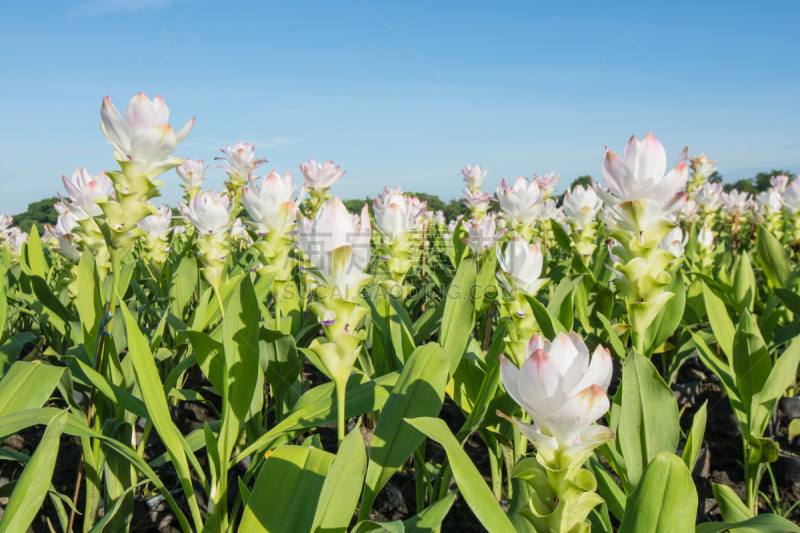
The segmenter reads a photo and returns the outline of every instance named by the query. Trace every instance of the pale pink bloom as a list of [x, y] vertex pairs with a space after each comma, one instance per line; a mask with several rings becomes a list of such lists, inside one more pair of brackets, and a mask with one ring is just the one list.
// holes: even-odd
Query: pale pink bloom
[[204, 177], [207, 172], [209, 167], [207, 166], [203, 168], [204, 161], [202, 159], [198, 160], [190, 158], [186, 158], [184, 164], [176, 168], [176, 171], [181, 180], [184, 182], [184, 186], [187, 191], [191, 189], [201, 187], [204, 181]]
[[525, 361], [520, 370], [504, 356], [500, 357], [502, 382], [507, 392], [530, 416], [535, 425], [514, 422], [540, 452], [551, 453], [559, 449], [565, 450], [566, 456], [576, 456], [590, 446], [596, 446], [598, 442], [610, 440], [615, 435], [609, 428], [592, 424], [603, 416], [611, 407], [606, 393], [612, 377], [612, 360], [609, 351], [599, 345], [592, 356], [578, 333], [567, 334], [559, 333], [552, 343], [534, 333], [527, 346]]
[[232, 177], [242, 180], [246, 180], [255, 169], [267, 161], [264, 159], [256, 159], [254, 154], [255, 146], [238, 141], [232, 149], [228, 144], [221, 152], [229, 156], [215, 159], [224, 161], [228, 166], [217, 166], [223, 169]]
[[688, 242], [689, 236], [688, 234], [684, 236], [680, 227], [676, 227], [669, 232], [660, 243], [660, 247], [664, 248], [671, 252], [676, 258], [681, 257], [685, 251], [685, 247]]
[[0, 213], [0, 233], [5, 233], [13, 222], [13, 216], [7, 215]]
[[544, 221], [552, 219], [555, 220], [560, 220], [563, 216], [562, 208], [558, 207], [555, 199], [547, 199], [539, 204], [536, 210], [536, 219]]
[[770, 178], [771, 186], [776, 189], [781, 193], [785, 192], [787, 185], [789, 184], [790, 178], [788, 175], [777, 175], [779, 176], [774, 176]]
[[356, 224], [340, 199], [335, 196], [323, 204], [313, 221], [298, 213], [298, 246], [315, 268], [310, 271], [320, 285], [332, 286], [343, 299], [352, 299], [371, 276], [364, 273], [369, 264], [371, 231], [368, 206], [364, 206], [361, 213], [360, 224]]
[[565, 195], [563, 203], [563, 209], [566, 216], [580, 227], [583, 227], [593, 222], [598, 211], [602, 206], [602, 200], [600, 200], [592, 187], [588, 185], [585, 190], [581, 185], [577, 185], [573, 190], [568, 189]]
[[260, 236], [275, 230], [284, 233], [290, 232], [295, 220], [298, 210], [306, 191], [305, 183], [298, 194], [297, 186], [288, 170], [282, 177], [274, 170], [262, 179], [260, 187], [255, 181], [252, 176], [248, 177], [248, 185], [242, 189], [242, 204], [250, 215], [253, 220], [251, 224]]
[[755, 200], [761, 214], [776, 212], [780, 210], [782, 206], [782, 199], [779, 191], [771, 188], [756, 195]]
[[[731, 216], [736, 215], [741, 216], [748, 212], [752, 203], [749, 192], [742, 192], [734, 189], [727, 193], [724, 192], [720, 194], [720, 200], [726, 213]], [[683, 209], [686, 210], [686, 205]]]
[[499, 242], [497, 245], [497, 255], [500, 272], [497, 273], [497, 277], [510, 292], [513, 288], [512, 283], [525, 291], [528, 295], [535, 295], [542, 286], [546, 283], [548, 279], [541, 279], [543, 264], [543, 258], [539, 244], [529, 244], [519, 236], [514, 236], [506, 246], [505, 253], [502, 253]]
[[146, 232], [148, 236], [154, 239], [165, 239], [171, 230], [172, 210], [167, 204], [162, 204], [155, 215], [150, 215], [145, 217], [137, 223], [137, 226]]
[[323, 191], [328, 189], [341, 179], [345, 172], [339, 170], [339, 166], [335, 166], [332, 161], [326, 161], [325, 164], [316, 162], [310, 158], [308, 163], [300, 163], [300, 168], [309, 189], [316, 191]]
[[489, 171], [484, 171], [481, 164], [473, 166], [465, 165], [461, 172], [463, 177], [463, 181], [466, 182], [468, 186], [474, 189], [478, 189], [481, 187], [482, 183], [488, 172]]
[[490, 193], [483, 193], [473, 194], [470, 192], [465, 190], [463, 193], [466, 199], [463, 202], [463, 204], [473, 210], [480, 212], [485, 212], [489, 207], [492, 196]]
[[392, 243], [412, 231], [420, 215], [419, 201], [416, 197], [410, 198], [402, 194], [395, 192], [384, 197], [382, 202], [379, 198], [374, 201], [373, 206], [376, 228], [388, 243]]
[[685, 203], [681, 208], [679, 212], [679, 218], [689, 223], [693, 223], [698, 222], [701, 218], [701, 214], [700, 207], [694, 200], [688, 199]]
[[548, 196], [552, 195], [555, 191], [555, 185], [559, 180], [560, 174], [556, 175], [554, 171], [543, 176], [535, 174], [533, 180], [539, 187], [542, 191], [544, 196]]
[[703, 227], [698, 234], [697, 241], [701, 248], [702, 249], [706, 249], [710, 248], [713, 244], [714, 240], [714, 234], [712, 230], [705, 223]]
[[230, 225], [229, 218], [233, 206], [230, 203], [227, 194], [219, 194], [213, 191], [206, 191], [198, 195], [184, 206], [179, 201], [179, 208], [182, 213], [196, 229], [200, 235], [215, 235], [227, 230]]
[[793, 213], [797, 213], [800, 212], [800, 182], [796, 179], [786, 187], [782, 201], [783, 205]]
[[101, 173], [94, 176], [84, 168], [75, 170], [71, 178], [62, 175], [64, 186], [72, 202], [67, 204], [62, 198], [62, 209], [72, 211], [78, 220], [83, 220], [103, 214], [102, 209], [94, 201], [107, 197], [115, 198], [115, 192], [113, 183], [105, 173]]
[[124, 120], [108, 96], [104, 98], [101, 110], [101, 130], [115, 150], [118, 160], [138, 161], [150, 178], [182, 163], [181, 159], [172, 157], [177, 145], [187, 138], [196, 118], [192, 119], [176, 133], [168, 123], [169, 111], [163, 99], [159, 95], [152, 101], [143, 93], [139, 93], [130, 100], [126, 108]]
[[503, 229], [497, 232], [496, 220], [492, 217], [485, 217], [477, 222], [473, 221], [463, 224], [468, 233], [468, 237], [462, 237], [463, 241], [474, 251], [476, 255], [480, 255], [495, 245], [507, 230]]
[[521, 226], [530, 224], [536, 219], [536, 211], [544, 196], [536, 183], [530, 183], [521, 176], [519, 176], [513, 186], [509, 186], [504, 177], [501, 183], [496, 189], [497, 191], [496, 196], [502, 210], [505, 219], [513, 226]]
[[705, 212], [715, 212], [721, 207], [721, 195], [723, 192], [723, 184], [718, 182], [714, 183], [707, 182], [700, 187], [695, 194], [694, 201], [703, 208]]

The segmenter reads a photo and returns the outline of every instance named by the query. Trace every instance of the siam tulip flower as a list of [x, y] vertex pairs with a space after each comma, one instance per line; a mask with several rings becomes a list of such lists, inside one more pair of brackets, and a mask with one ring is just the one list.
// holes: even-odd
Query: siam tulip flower
[[614, 214], [607, 209], [603, 209], [598, 212], [598, 217], [605, 225], [608, 231], [613, 231], [619, 225], [614, 218]]
[[489, 171], [484, 171], [482, 165], [479, 164], [471, 167], [470, 165], [465, 165], [461, 172], [463, 176], [463, 180], [474, 194], [481, 189], [482, 183]]
[[130, 100], [126, 108], [124, 120], [108, 96], [104, 98], [101, 110], [101, 130], [114, 149], [114, 156], [120, 162], [126, 175], [144, 174], [148, 179], [152, 179], [167, 170], [182, 164], [183, 160], [171, 156], [178, 144], [185, 140], [192, 128], [196, 118], [191, 119], [186, 125], [176, 132], [168, 125], [169, 111], [163, 99], [159, 95], [152, 101], [143, 93], [139, 93]]
[[750, 209], [752, 201], [748, 192], [740, 192], [734, 189], [727, 193], [724, 192], [720, 194], [720, 201], [722, 204], [724, 211], [731, 216], [741, 216], [747, 213]]
[[77, 220], [72, 212], [68, 211], [58, 217], [55, 227], [45, 223], [45, 228], [44, 237], [49, 240], [54, 242], [57, 246], [55, 251], [69, 261], [77, 262], [80, 258], [81, 252], [77, 244], [78, 237], [75, 235], [74, 231], [77, 225]]
[[246, 246], [254, 245], [254, 242], [247, 230], [241, 219], [237, 217], [233, 221], [229, 232], [233, 242], [242, 242]]
[[462, 239], [473, 251], [477, 255], [481, 255], [495, 245], [506, 231], [505, 229], [497, 230], [495, 218], [490, 217], [486, 217], [478, 221], [473, 221], [463, 224], [468, 233], [468, 237], [462, 237]]
[[563, 203], [563, 208], [565, 215], [581, 229], [594, 222], [595, 217], [598, 211], [602, 206], [602, 200], [600, 200], [592, 187], [588, 185], [585, 190], [582, 185], [577, 185], [573, 190], [568, 189], [565, 195]]
[[93, 176], [84, 168], [75, 170], [71, 178], [62, 175], [64, 186], [72, 201], [69, 205], [62, 198], [61, 205], [62, 209], [72, 211], [77, 220], [84, 220], [93, 217], [100, 216], [104, 213], [101, 208], [95, 201], [106, 197], [114, 197], [115, 193], [112, 181], [104, 172]]
[[473, 217], [480, 217], [486, 214], [489, 207], [492, 197], [490, 193], [481, 193], [473, 194], [468, 191], [462, 191], [466, 199], [462, 203], [472, 210]]
[[612, 360], [608, 350], [599, 345], [591, 357], [589, 350], [579, 335], [573, 332], [568, 335], [560, 332], [551, 343], [534, 333], [527, 345], [525, 361], [520, 370], [505, 356], [500, 357], [502, 382], [507, 392], [528, 414], [535, 424], [531, 425], [508, 418], [534, 445], [545, 463], [555, 458], [556, 454], [573, 459], [573, 466], [580, 466], [592, 449], [613, 438], [615, 434], [607, 427], [593, 424], [609, 410], [610, 403], [606, 393], [612, 377]]
[[6, 232], [13, 222], [13, 216], [11, 216], [0, 213], [0, 235]]
[[796, 179], [786, 186], [782, 201], [782, 205], [792, 212], [792, 214], [798, 214], [800, 211], [800, 182]]
[[345, 172], [339, 170], [339, 166], [334, 166], [333, 161], [326, 161], [324, 164], [316, 162], [310, 158], [308, 163], [300, 163], [300, 168], [306, 182], [309, 190], [323, 193], [341, 179]]
[[535, 295], [538, 291], [549, 280], [540, 278], [543, 265], [543, 258], [539, 244], [530, 244], [520, 236], [515, 236], [507, 243], [504, 255], [498, 242], [496, 245], [499, 271], [496, 275], [509, 293], [516, 287], [522, 288], [528, 295]]
[[376, 199], [373, 204], [376, 228], [381, 234], [387, 243], [391, 244], [403, 239], [413, 230], [418, 217], [419, 210], [418, 205], [414, 205], [411, 199], [402, 194], [393, 193], [384, 197], [383, 201]]
[[314, 267], [310, 270], [323, 292], [323, 296], [333, 296], [349, 301], [356, 301], [362, 288], [372, 277], [364, 272], [369, 264], [371, 228], [367, 205], [362, 209], [360, 227], [357, 227], [343, 203], [338, 197], [334, 196], [331, 200], [325, 202], [313, 221], [298, 213], [298, 246]]
[[228, 166], [218, 166], [226, 171], [232, 182], [243, 182], [247, 181], [253, 171], [258, 167], [267, 161], [264, 159], [256, 159], [254, 154], [255, 146], [238, 141], [232, 149], [228, 144], [225, 149], [220, 151], [229, 157], [219, 157], [215, 159], [224, 161]]
[[274, 170], [262, 179], [260, 187], [255, 181], [251, 175], [248, 179], [248, 185], [242, 189], [242, 204], [254, 221], [249, 224], [262, 236], [276, 231], [283, 238], [293, 229], [298, 210], [306, 191], [305, 184], [298, 193], [297, 186], [288, 170], [282, 177]]
[[439, 210], [435, 212], [435, 221], [437, 225], [437, 226], [444, 227], [446, 226], [446, 220], [443, 211]]
[[716, 182], [718, 183], [706, 183], [699, 187], [694, 198], [696, 203], [703, 209], [704, 213], [709, 213], [716, 212], [722, 204], [720, 196], [723, 192], [723, 188], [722, 183]]
[[149, 238], [162, 240], [166, 238], [171, 229], [170, 225], [172, 217], [172, 210], [168, 205], [164, 204], [157, 210], [155, 215], [147, 216], [137, 223], [138, 227], [144, 230], [146, 234]]
[[12, 227], [4, 233], [4, 241], [13, 255], [21, 255], [21, 248], [23, 244], [28, 242], [28, 233], [22, 231], [17, 227]]
[[385, 186], [383, 191], [377, 195], [377, 198], [383, 201], [386, 197], [391, 195], [398, 194], [402, 195], [405, 194], [405, 189], [399, 187], [395, 189]]
[[[227, 195], [217, 193], [212, 190], [199, 194], [184, 206], [179, 208], [183, 214], [201, 235], [217, 235], [226, 231], [230, 225], [229, 216], [232, 208]], [[183, 206], [185, 204], [179, 203], [179, 206]]]
[[542, 192], [536, 183], [531, 183], [519, 176], [513, 186], [509, 186], [504, 178], [498, 187], [496, 196], [506, 221], [514, 228], [524, 228], [528, 226], [535, 220], [537, 209], [543, 198]]
[[784, 193], [791, 178], [787, 175], [778, 175], [770, 178], [770, 181], [772, 188], [777, 189], [780, 193]]
[[560, 220], [562, 217], [562, 208], [558, 207], [554, 199], [547, 199], [540, 203], [537, 209], [536, 218], [541, 221], [550, 220]]
[[457, 225], [457, 221], [455, 220], [451, 220], [447, 225], [447, 231], [452, 234], [455, 230]]
[[682, 257], [685, 251], [685, 247], [688, 242], [689, 236], [688, 234], [684, 236], [680, 228], [681, 227], [676, 227], [667, 234], [661, 242], [660, 246], [668, 250], [677, 258]]
[[692, 224], [701, 220], [700, 206], [693, 200], [689, 199], [685, 203], [681, 208], [679, 212], [679, 218], [687, 222], [688, 223]]
[[781, 196], [778, 190], [771, 188], [756, 195], [755, 200], [761, 214], [766, 214], [780, 211], [783, 204]]
[[553, 171], [543, 176], [536, 174], [534, 176], [534, 181], [542, 191], [544, 199], [548, 199], [555, 191], [555, 185], [559, 180], [560, 175], [556, 175]]
[[714, 160], [709, 160], [704, 152], [699, 156], [692, 155], [689, 159], [691, 169], [694, 175], [699, 176], [709, 177], [718, 169], [712, 165], [717, 162]]
[[184, 188], [189, 199], [193, 198], [201, 188], [204, 181], [204, 177], [208, 170], [209, 166], [203, 167], [203, 160], [198, 160], [190, 158], [186, 158], [184, 164], [176, 168], [176, 171], [181, 180], [184, 182], [182, 186]]
[[610, 260], [615, 263], [619, 260], [619, 256], [614, 253], [614, 248], [621, 245], [617, 240], [612, 238], [609, 241], [607, 245]]
[[713, 245], [714, 239], [714, 235], [713, 231], [709, 227], [709, 226], [704, 224], [703, 228], [702, 228], [698, 234], [697, 241], [701, 249], [710, 249]]

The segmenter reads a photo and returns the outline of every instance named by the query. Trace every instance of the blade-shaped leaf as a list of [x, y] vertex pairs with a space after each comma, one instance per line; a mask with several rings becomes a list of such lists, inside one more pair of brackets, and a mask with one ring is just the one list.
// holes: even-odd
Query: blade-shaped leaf
[[64, 371], [63, 367], [57, 367], [37, 362], [16, 361], [0, 382], [0, 417], [20, 411], [40, 407], [46, 402], [56, 387]]
[[471, 293], [476, 283], [477, 273], [477, 266], [474, 260], [469, 259], [461, 261], [454, 279], [447, 291], [447, 297], [443, 314], [439, 338], [439, 342], [447, 354], [449, 363], [449, 372], [451, 376], [456, 370], [467, 346], [473, 328], [475, 304]]

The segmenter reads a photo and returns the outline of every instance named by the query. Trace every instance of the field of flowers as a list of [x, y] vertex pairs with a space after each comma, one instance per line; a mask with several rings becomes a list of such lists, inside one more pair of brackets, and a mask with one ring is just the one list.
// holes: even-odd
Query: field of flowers
[[[265, 172], [251, 145], [239, 143], [222, 151], [227, 191], [204, 190], [205, 162], [173, 156], [195, 121], [173, 131], [165, 101], [138, 94], [121, 114], [108, 97], [103, 100], [100, 125], [120, 169], [94, 175], [82, 168], [63, 180], [57, 225], [27, 235], [2, 216], [0, 295], [0, 505], [0, 531], [363, 532], [488, 531], [492, 533], [679, 532], [799, 532], [794, 505], [800, 491], [800, 405], [795, 400], [800, 349], [800, 181], [776, 175], [769, 189], [754, 197], [709, 181], [715, 161], [684, 151], [669, 155], [652, 134], [605, 152], [601, 180], [569, 189], [559, 204], [554, 196], [557, 174], [503, 181], [493, 194], [481, 188], [487, 172], [479, 165], [463, 167], [467, 216], [450, 221], [410, 194], [387, 187], [358, 213], [350, 213], [334, 191], [345, 172], [329, 161], [301, 163], [298, 174]], [[186, 194], [176, 209], [154, 203], [166, 181], [180, 179]]]

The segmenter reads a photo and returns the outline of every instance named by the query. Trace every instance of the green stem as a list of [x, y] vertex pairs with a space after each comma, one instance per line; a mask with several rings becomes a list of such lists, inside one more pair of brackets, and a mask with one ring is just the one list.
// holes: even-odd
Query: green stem
[[428, 487], [425, 478], [425, 465], [424, 452], [427, 439], [424, 439], [420, 446], [414, 452], [414, 468], [415, 478], [416, 500], [416, 512], [418, 514], [425, 509], [425, 495]]

